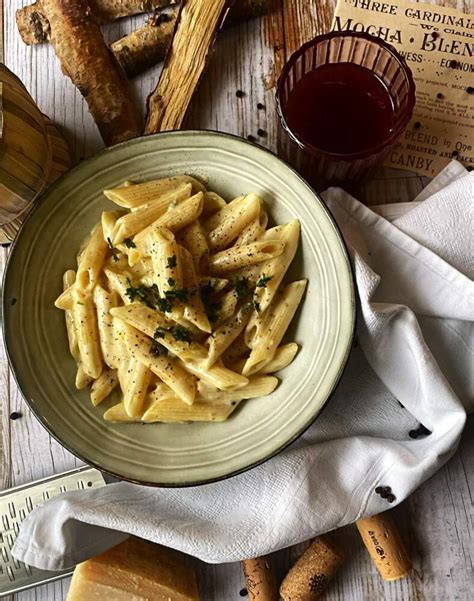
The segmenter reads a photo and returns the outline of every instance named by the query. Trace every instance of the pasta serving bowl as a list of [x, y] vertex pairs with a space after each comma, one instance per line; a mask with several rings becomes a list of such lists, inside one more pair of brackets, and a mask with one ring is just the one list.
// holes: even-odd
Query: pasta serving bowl
[[[300, 436], [316, 418], [337, 384], [347, 360], [353, 337], [355, 314], [353, 282], [349, 260], [339, 232], [323, 203], [299, 175], [271, 153], [237, 137], [215, 132], [186, 131], [170, 132], [133, 140], [104, 151], [73, 169], [50, 189], [39, 201], [25, 223], [13, 247], [5, 273], [3, 295], [4, 335], [11, 366], [22, 394], [39, 420], [58, 441], [82, 460], [121, 479], [154, 486], [178, 486], [197, 485], [235, 475], [272, 457]], [[186, 423], [115, 423], [104, 421], [103, 415], [119, 401], [113, 397], [91, 408], [88, 391], [74, 389], [76, 364], [69, 354], [63, 313], [53, 306], [62, 289], [62, 274], [75, 263], [77, 250], [103, 212], [115, 209], [101, 191], [118, 187], [126, 180], [140, 182], [182, 174], [193, 176], [228, 200], [254, 191], [264, 200], [272, 225], [300, 220], [302, 242], [284, 281], [308, 280], [306, 295], [283, 341], [296, 341], [300, 349], [294, 361], [276, 374], [281, 383], [269, 396], [246, 400], [226, 421]]]

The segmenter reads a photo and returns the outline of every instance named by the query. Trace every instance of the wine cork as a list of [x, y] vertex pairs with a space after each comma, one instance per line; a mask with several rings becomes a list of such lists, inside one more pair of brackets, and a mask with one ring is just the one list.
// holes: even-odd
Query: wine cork
[[386, 580], [391, 581], [399, 579], [407, 575], [411, 568], [411, 564], [404, 546], [397, 529], [388, 511], [375, 516], [358, 520], [356, 524], [362, 538], [381, 576]]
[[314, 539], [309, 547], [290, 570], [280, 586], [280, 595], [284, 601], [316, 601], [345, 560], [344, 556], [326, 536]]
[[270, 562], [268, 556], [264, 556], [256, 558], [242, 561], [242, 565], [246, 581], [246, 584], [249, 597], [249, 601], [278, 601], [278, 590], [274, 573]]

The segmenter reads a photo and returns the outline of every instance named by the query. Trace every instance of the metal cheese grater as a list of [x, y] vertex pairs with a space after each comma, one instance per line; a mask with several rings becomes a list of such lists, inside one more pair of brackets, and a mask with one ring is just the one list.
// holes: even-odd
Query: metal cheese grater
[[35, 586], [48, 583], [72, 575], [73, 569], [56, 572], [41, 570], [27, 565], [12, 558], [11, 551], [19, 531], [20, 524], [33, 509], [56, 495], [69, 491], [101, 487], [106, 484], [102, 475], [98, 470], [87, 467], [82, 467], [62, 474], [50, 477], [0, 492], [0, 514], [1, 518], [0, 545], [0, 598]]

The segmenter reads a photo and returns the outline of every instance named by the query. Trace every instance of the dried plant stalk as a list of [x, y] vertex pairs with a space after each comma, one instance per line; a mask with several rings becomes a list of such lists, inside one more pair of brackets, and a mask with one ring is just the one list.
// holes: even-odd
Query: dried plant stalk
[[158, 85], [148, 99], [148, 112], [145, 133], [149, 134], [170, 130], [179, 129], [185, 117], [189, 104], [203, 72], [218, 32], [226, 16], [231, 3], [227, 0], [184, 0], [179, 13], [176, 28], [171, 47], [167, 55]]
[[64, 73], [69, 76], [86, 100], [106, 144], [110, 145], [139, 135], [139, 118], [115, 59], [104, 42], [99, 26], [92, 19], [90, 6], [87, 0], [42, 0], [42, 7], [51, 27], [51, 42], [60, 61]]
[[[128, 77], [134, 77], [156, 64], [164, 60], [174, 32], [178, 11], [174, 10], [170, 14], [162, 13], [155, 13], [146, 24], [112, 44], [111, 48], [116, 58]], [[269, 0], [237, 0], [230, 10], [224, 26], [235, 24], [267, 13], [269, 9]]]
[[[174, 4], [177, 0], [91, 0], [90, 3], [94, 20], [99, 24], [114, 21], [120, 18], [151, 11], [157, 8], [162, 8]], [[16, 20], [20, 34], [24, 42], [29, 45], [47, 41], [50, 37], [50, 24], [44, 13], [41, 0], [16, 11]]]

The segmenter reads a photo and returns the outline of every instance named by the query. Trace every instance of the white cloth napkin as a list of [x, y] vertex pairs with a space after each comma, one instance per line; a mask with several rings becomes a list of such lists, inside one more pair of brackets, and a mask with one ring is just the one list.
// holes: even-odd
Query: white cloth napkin
[[[474, 196], [474, 174], [460, 176], [456, 163], [440, 176], [445, 187], [439, 191], [432, 184], [433, 195], [391, 223], [338, 188], [330, 188], [323, 197], [339, 225], [351, 252], [358, 291], [358, 315], [357, 336], [347, 369], [333, 398], [311, 428], [292, 446], [268, 462], [241, 475], [214, 484], [184, 489], [152, 489], [119, 482], [97, 490], [66, 493], [35, 510], [24, 523], [12, 553], [15, 557], [37, 567], [54, 570], [70, 566], [119, 542], [129, 533], [187, 552], [209, 562], [230, 562], [271, 552], [392, 507], [374, 490], [378, 486], [390, 486], [398, 504], [445, 463], [455, 451], [465, 420], [465, 408], [473, 409], [473, 349], [474, 295], [472, 241], [472, 211]], [[420, 422], [433, 433], [414, 439], [408, 434], [419, 427]]]

